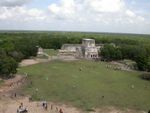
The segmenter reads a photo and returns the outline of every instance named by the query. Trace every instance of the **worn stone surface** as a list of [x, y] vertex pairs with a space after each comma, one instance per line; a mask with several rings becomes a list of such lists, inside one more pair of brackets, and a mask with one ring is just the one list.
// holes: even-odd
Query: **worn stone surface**
[[83, 39], [82, 42], [82, 44], [64, 44], [61, 49], [60, 51], [59, 49], [59, 55], [64, 56], [62, 55], [67, 56], [73, 56], [77, 58], [93, 59], [95, 59], [99, 58], [98, 51], [103, 45], [95, 45], [95, 40], [93, 39]]

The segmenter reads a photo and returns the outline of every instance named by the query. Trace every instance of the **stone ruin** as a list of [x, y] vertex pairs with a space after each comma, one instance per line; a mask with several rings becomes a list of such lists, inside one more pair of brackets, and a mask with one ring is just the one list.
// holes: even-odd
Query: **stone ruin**
[[44, 52], [43, 48], [39, 47], [38, 46], [38, 50], [37, 55], [43, 55], [44, 53]]
[[99, 53], [100, 48], [104, 46], [101, 44], [97, 45], [95, 44], [95, 40], [93, 39], [83, 39], [82, 42], [82, 44], [64, 44], [62, 47], [59, 51], [59, 55], [62, 56], [72, 56], [76, 58], [80, 58], [91, 59], [98, 59], [100, 58]]

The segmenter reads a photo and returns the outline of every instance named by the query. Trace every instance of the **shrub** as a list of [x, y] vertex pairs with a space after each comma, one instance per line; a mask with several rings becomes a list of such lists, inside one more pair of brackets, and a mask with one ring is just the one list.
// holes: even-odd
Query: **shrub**
[[150, 82], [150, 73], [144, 73], [146, 74], [142, 74], [141, 77], [141, 78], [145, 80], [149, 80]]

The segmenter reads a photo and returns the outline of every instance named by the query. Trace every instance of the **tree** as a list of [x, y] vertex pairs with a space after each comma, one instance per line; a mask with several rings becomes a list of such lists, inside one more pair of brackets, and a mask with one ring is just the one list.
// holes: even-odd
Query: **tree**
[[143, 54], [139, 54], [136, 58], [136, 60], [135, 60], [137, 64], [138, 69], [142, 71], [146, 71], [148, 68], [148, 58]]
[[0, 58], [5, 57], [6, 57], [6, 51], [2, 48], [0, 48]]
[[11, 40], [6, 40], [4, 41], [2, 42], [4, 43], [1, 43], [0, 47], [4, 49], [6, 52], [7, 53], [15, 50], [15, 47], [13, 46], [15, 46]]
[[116, 48], [115, 51], [115, 58], [114, 59], [118, 60], [122, 59], [122, 53], [120, 49], [121, 48]]
[[150, 62], [148, 62], [148, 64], [147, 69], [149, 73], [150, 71]]
[[147, 69], [149, 73], [150, 71], [150, 57], [148, 57], [148, 62]]
[[19, 55], [19, 52], [22, 57], [23, 55], [23, 58], [29, 58], [31, 56], [36, 56], [37, 54], [37, 45], [38, 45], [36, 41], [35, 40], [31, 38], [30, 39], [28, 38], [24, 38], [26, 39], [20, 38], [22, 39], [19, 39], [14, 42], [15, 46], [15, 49], [18, 53]]
[[104, 45], [104, 46], [101, 51], [101, 54], [105, 60], [109, 61], [114, 60], [118, 60], [122, 59], [122, 54], [120, 48], [118, 48], [112, 45], [108, 44]]
[[9, 56], [13, 57], [17, 62], [20, 62], [24, 57], [24, 56], [21, 52], [13, 51], [11, 52], [9, 52], [8, 55]]
[[18, 64], [13, 58], [9, 57], [1, 57], [0, 60], [0, 76], [4, 77], [5, 78], [11, 77], [11, 76], [17, 72], [17, 70], [16, 70], [18, 66]]

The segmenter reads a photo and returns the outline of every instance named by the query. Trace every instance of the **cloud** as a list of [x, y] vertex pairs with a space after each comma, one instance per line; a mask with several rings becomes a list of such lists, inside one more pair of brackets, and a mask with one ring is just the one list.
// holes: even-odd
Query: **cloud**
[[118, 12], [123, 9], [124, 5], [124, 2], [121, 0], [84, 0], [84, 4], [88, 7], [86, 8], [89, 8], [94, 11], [99, 13], [102, 12], [106, 12], [104, 13], [111, 12], [109, 13]]
[[68, 19], [77, 21], [98, 22], [103, 22], [104, 24], [115, 23], [113, 22], [120, 23], [133, 23], [141, 21], [144, 21], [144, 17], [138, 15], [128, 8], [123, 0], [68, 0], [61, 0], [57, 3], [54, 3], [49, 5], [48, 8], [50, 12], [51, 15], [56, 19]]
[[32, 27], [36, 25], [42, 25], [39, 27], [35, 27], [39, 29], [42, 28], [48, 28], [50, 29], [51, 27], [60, 30], [65, 30], [63, 29], [72, 30], [80, 30], [84, 31], [88, 30], [89, 31], [93, 30], [98, 31], [121, 31], [119, 30], [126, 31], [132, 31], [134, 30], [138, 32], [142, 32], [141, 28], [142, 29], [149, 28], [148, 25], [150, 25], [149, 20], [150, 20], [150, 16], [144, 15], [134, 8], [134, 10], [129, 7], [128, 8], [128, 4], [126, 4], [125, 0], [59, 0], [56, 2], [50, 3], [47, 7], [47, 9], [34, 8], [30, 8], [25, 5], [23, 5], [33, 0], [1, 0], [0, 3], [0, 24], [1, 26], [1, 21], [6, 22], [6, 21], [10, 24], [12, 22], [16, 23], [14, 26], [18, 24], [17, 22], [21, 22], [20, 27], [22, 24], [25, 26], [29, 23], [30, 23]]
[[12, 7], [17, 6], [21, 6], [27, 3], [33, 1], [31, 0], [0, 0], [0, 6]]
[[60, 4], [56, 4], [54, 3], [48, 6], [48, 8], [52, 15], [53, 16], [59, 19], [59, 18], [62, 19], [69, 19], [67, 18], [71, 19], [75, 17], [73, 16], [76, 16], [78, 7], [77, 8], [77, 4], [76, 4], [75, 0], [62, 0], [58, 3]]
[[34, 21], [38, 20], [42, 20], [46, 18], [46, 17], [45, 13], [41, 10], [34, 8], [28, 9], [25, 7], [21, 7], [15, 6], [17, 7], [1, 7], [0, 10], [0, 20], [8, 20], [21, 21], [25, 21], [34, 20]]
[[130, 10], [126, 10], [126, 14], [130, 17], [135, 17], [137, 15], [135, 13]]

